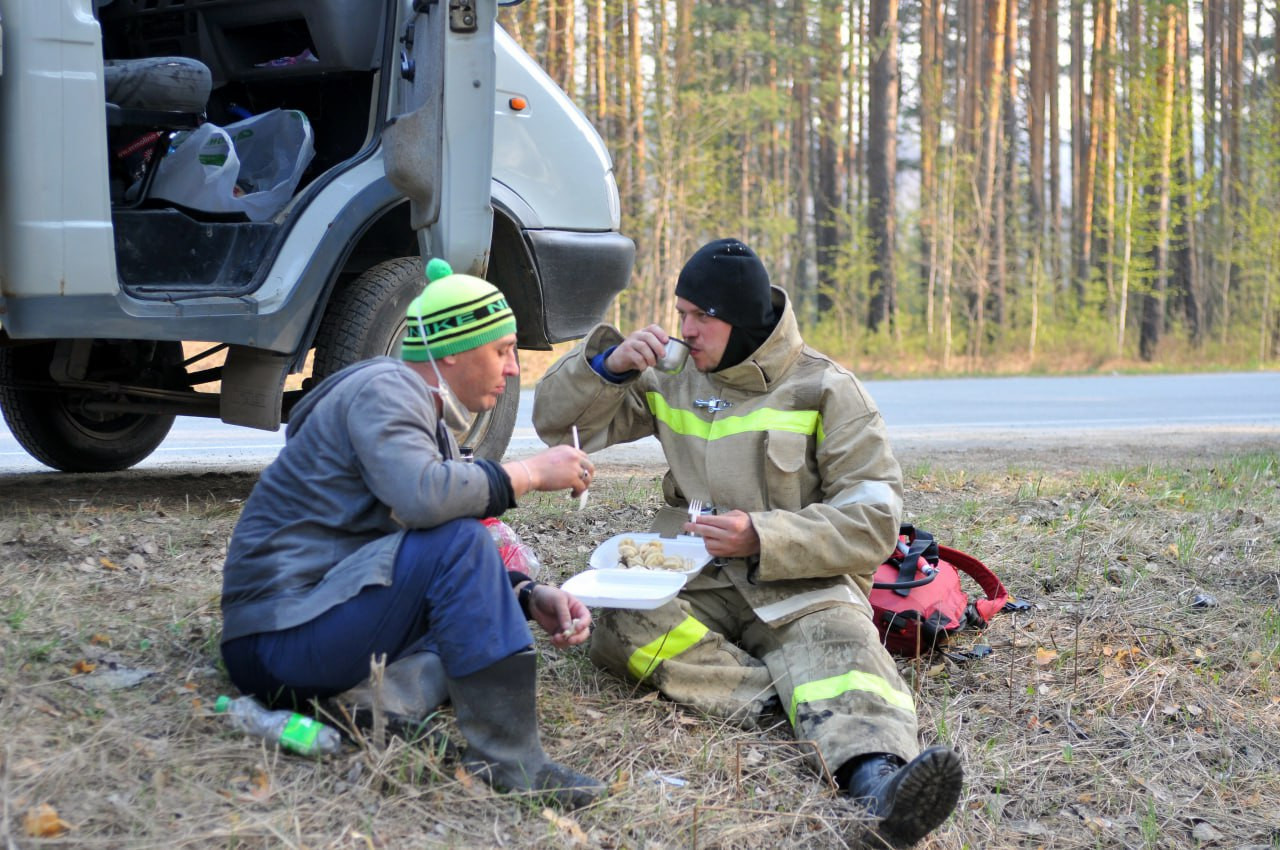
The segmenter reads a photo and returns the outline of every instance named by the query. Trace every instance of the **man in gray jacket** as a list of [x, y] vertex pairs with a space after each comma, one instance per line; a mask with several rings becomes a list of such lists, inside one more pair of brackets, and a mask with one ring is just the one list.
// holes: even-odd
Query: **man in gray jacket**
[[[874, 402], [853, 374], [803, 343], [786, 292], [771, 285], [764, 266], [746, 244], [725, 238], [697, 250], [679, 274], [675, 291], [681, 331], [693, 368], [670, 374], [655, 368], [670, 336], [657, 324], [626, 335], [603, 324], [549, 369], [537, 387], [533, 424], [548, 444], [564, 443], [575, 424], [587, 451], [651, 435], [660, 441], [670, 468], [662, 484], [668, 507], [657, 517], [656, 530], [699, 534], [716, 560], [691, 579], [675, 600], [650, 611], [603, 611], [590, 649], [593, 661], [624, 676], [650, 683], [668, 697], [701, 710], [750, 722], [774, 704], [784, 712], [797, 738], [813, 743], [815, 766], [830, 768], [841, 790], [873, 815], [877, 837], [896, 847], [913, 845], [944, 821], [958, 802], [963, 777], [958, 754], [945, 746], [919, 750], [914, 699], [877, 635], [867, 597], [875, 569], [894, 550], [902, 511], [902, 477]], [[696, 500], [715, 509], [669, 522]]]
[[515, 319], [501, 291], [479, 278], [452, 274], [446, 265], [431, 261], [427, 289], [410, 304], [401, 360], [383, 357], [357, 363], [327, 378], [306, 394], [290, 414], [284, 447], [253, 489], [230, 541], [224, 573], [222, 655], [235, 686], [270, 704], [295, 705], [342, 694], [368, 677], [371, 657], [385, 656], [387, 677], [409, 692], [415, 715], [432, 710], [448, 696], [468, 745], [465, 764], [499, 789], [543, 793], [572, 808], [602, 795], [604, 785], [547, 759], [536, 728], [535, 661], [527, 619], [536, 620], [560, 648], [583, 643], [591, 632], [591, 613], [578, 599], [517, 573], [508, 573], [482, 518], [498, 516], [529, 490], [586, 490], [594, 467], [583, 452], [565, 445], [508, 464], [461, 458], [449, 420], [491, 409], [517, 369]]

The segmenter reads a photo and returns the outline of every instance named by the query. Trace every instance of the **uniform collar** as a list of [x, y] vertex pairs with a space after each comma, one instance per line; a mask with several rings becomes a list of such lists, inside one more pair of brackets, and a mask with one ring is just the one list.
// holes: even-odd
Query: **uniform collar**
[[804, 345], [790, 300], [786, 292], [777, 286], [772, 286], [773, 305], [780, 318], [770, 336], [744, 361], [723, 371], [707, 373], [708, 377], [715, 386], [751, 393], [766, 392], [784, 376], [802, 352]]

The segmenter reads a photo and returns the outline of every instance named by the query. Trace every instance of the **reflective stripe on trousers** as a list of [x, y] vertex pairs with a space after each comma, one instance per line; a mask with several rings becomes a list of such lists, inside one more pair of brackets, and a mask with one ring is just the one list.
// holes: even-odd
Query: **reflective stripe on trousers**
[[654, 669], [660, 663], [684, 652], [696, 644], [709, 631], [708, 627], [689, 616], [677, 626], [649, 643], [634, 651], [628, 661], [628, 670], [637, 680], [644, 680]]
[[837, 698], [852, 691], [865, 691], [883, 700], [890, 705], [915, 715], [915, 706], [910, 694], [895, 689], [884, 677], [858, 670], [852, 670], [840, 675], [796, 685], [787, 712], [788, 719], [794, 727], [799, 704]]

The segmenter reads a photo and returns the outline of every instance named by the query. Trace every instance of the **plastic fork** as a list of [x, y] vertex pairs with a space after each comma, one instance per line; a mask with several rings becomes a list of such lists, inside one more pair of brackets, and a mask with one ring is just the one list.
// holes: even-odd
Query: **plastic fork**
[[690, 523], [695, 523], [702, 510], [703, 504], [703, 500], [695, 498], [690, 503], [688, 508], [689, 514], [689, 519]]
[[[578, 505], [579, 512], [585, 508], [588, 498], [588, 488], [585, 488], [579, 496]], [[572, 436], [574, 449], [580, 449], [580, 444], [578, 430], [576, 424], [572, 426]]]

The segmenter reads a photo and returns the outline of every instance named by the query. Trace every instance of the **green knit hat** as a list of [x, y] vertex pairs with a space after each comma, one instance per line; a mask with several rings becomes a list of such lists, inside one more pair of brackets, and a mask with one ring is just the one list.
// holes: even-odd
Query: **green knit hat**
[[[429, 281], [422, 294], [412, 301], [406, 312], [407, 328], [401, 347], [401, 358], [406, 361], [423, 362], [428, 361], [428, 348], [432, 358], [468, 351], [517, 331], [515, 318], [504, 294], [490, 283], [474, 276], [453, 273], [447, 262], [436, 257], [427, 264], [426, 275]], [[422, 331], [426, 336], [425, 346], [421, 335]]]

